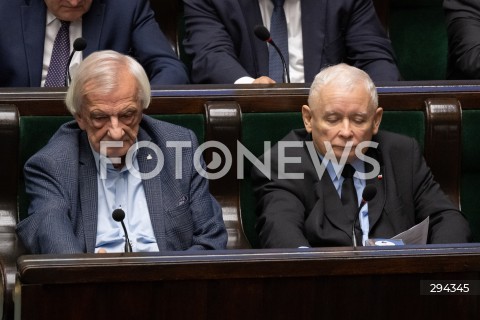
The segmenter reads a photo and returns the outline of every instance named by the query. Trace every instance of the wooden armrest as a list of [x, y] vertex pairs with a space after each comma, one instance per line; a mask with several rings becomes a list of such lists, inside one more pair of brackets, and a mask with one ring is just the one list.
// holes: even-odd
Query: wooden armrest
[[432, 98], [425, 101], [426, 115], [425, 158], [433, 173], [436, 181], [441, 185], [442, 189], [450, 198], [454, 203], [460, 207], [460, 191], [461, 163], [461, 107], [459, 101], [455, 98]]
[[[236, 101], [213, 101], [205, 103], [206, 121], [206, 141], [215, 141], [219, 142], [228, 148], [232, 157], [231, 168], [223, 177], [209, 181], [210, 185], [210, 190], [222, 206], [224, 220], [228, 234], [228, 238], [227, 249], [251, 248], [243, 230], [240, 212], [239, 183], [237, 176], [237, 143], [240, 139], [241, 133], [241, 112], [240, 107]], [[211, 162], [213, 153], [211, 149], [205, 153], [205, 160], [207, 164]]]

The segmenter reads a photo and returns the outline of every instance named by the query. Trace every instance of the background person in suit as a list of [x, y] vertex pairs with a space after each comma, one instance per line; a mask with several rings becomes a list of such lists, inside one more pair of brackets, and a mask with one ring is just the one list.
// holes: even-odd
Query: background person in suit
[[478, 35], [480, 31], [480, 2], [469, 0], [444, 0], [443, 5], [445, 13], [446, 19], [448, 39], [448, 54], [447, 79], [480, 79], [480, 39]]
[[96, 51], [108, 49], [131, 55], [139, 61], [146, 71], [152, 85], [175, 84], [184, 84], [189, 82], [186, 67], [178, 58], [156, 22], [148, 0], [11, 0], [0, 2], [0, 87], [39, 87], [44, 85], [50, 63], [54, 41], [61, 25], [61, 20], [70, 22], [69, 29], [70, 47], [76, 38], [83, 37], [86, 41], [87, 45], [83, 53], [76, 53], [71, 64], [72, 74], [82, 58]]
[[[302, 113], [305, 129], [294, 130], [271, 149], [271, 180], [255, 166], [252, 173], [254, 191], [257, 201], [257, 229], [262, 247], [294, 247], [351, 246], [353, 221], [365, 186], [371, 184], [377, 189], [376, 196], [363, 207], [356, 224], [357, 243], [362, 243], [370, 238], [390, 238], [430, 217], [428, 243], [463, 243], [471, 240], [469, 225], [464, 217], [441, 190], [424, 160], [417, 142], [412, 138], [379, 130], [383, 109], [378, 107], [378, 96], [374, 84], [365, 72], [345, 64], [340, 64], [325, 69], [317, 75], [312, 85], [307, 105], [302, 106]], [[356, 196], [352, 211], [343, 202], [343, 182], [345, 178], [340, 173], [343, 169], [342, 156], [357, 172], [374, 173], [373, 177], [367, 179], [353, 178]], [[278, 168], [282, 160], [277, 158], [284, 153], [289, 160], [283, 172], [301, 174], [303, 178], [286, 178]], [[355, 154], [355, 149], [364, 141], [372, 141], [379, 145], [363, 149]], [[279, 146], [287, 141], [300, 143], [298, 147], [284, 148], [284, 152]], [[329, 156], [339, 162], [331, 161], [322, 167], [321, 162]], [[323, 168], [324, 172], [319, 174], [315, 168]], [[348, 150], [349, 142], [353, 147]], [[327, 148], [329, 142], [331, 149]]]
[[[150, 86], [144, 70], [133, 58], [111, 51], [100, 51], [90, 55], [80, 65], [67, 92], [66, 105], [76, 120], [63, 125], [51, 139], [47, 145], [27, 161], [25, 168], [26, 191], [30, 199], [29, 216], [17, 224], [17, 234], [31, 253], [122, 252], [125, 244], [124, 233], [120, 223], [113, 220], [112, 211], [121, 208], [125, 213], [125, 223], [134, 251], [152, 251], [226, 248], [227, 237], [220, 206], [209, 192], [208, 181], [195, 170], [193, 156], [198, 144], [194, 133], [182, 127], [156, 120], [142, 113], [150, 101]], [[166, 146], [169, 141], [181, 141], [190, 143], [191, 147], [182, 148], [181, 159], [177, 159], [176, 148]], [[110, 146], [102, 152], [102, 143], [121, 142], [123, 146]], [[135, 172], [155, 175], [140, 177]], [[177, 172], [177, 163], [182, 163], [181, 172]]]
[[[342, 62], [348, 63], [366, 71], [374, 81], [392, 81], [399, 80], [400, 76], [395, 60], [393, 48], [380, 23], [371, 0], [286, 0], [284, 6], [288, 29], [288, 57], [291, 81], [296, 83], [311, 82], [316, 74], [324, 67]], [[184, 42], [185, 51], [192, 57], [191, 79], [196, 83], [274, 83], [269, 74], [269, 54], [267, 44], [256, 38], [254, 31], [255, 25], [264, 25], [270, 29], [270, 18], [273, 11], [273, 0], [184, 0], [184, 12], [186, 31]]]

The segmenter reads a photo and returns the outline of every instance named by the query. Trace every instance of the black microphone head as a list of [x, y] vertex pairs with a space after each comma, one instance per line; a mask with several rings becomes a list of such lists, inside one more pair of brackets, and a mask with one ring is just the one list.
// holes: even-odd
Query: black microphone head
[[76, 51], [82, 51], [86, 48], [87, 44], [87, 43], [85, 39], [80, 37], [75, 40], [73, 44], [73, 49]]
[[375, 196], [377, 192], [377, 188], [373, 185], [367, 185], [364, 189], [362, 195], [362, 199], [367, 202], [373, 199]]
[[125, 216], [125, 212], [121, 209], [116, 209], [112, 212], [112, 216], [115, 221], [120, 222], [124, 220]]
[[257, 37], [258, 38], [263, 41], [267, 41], [267, 42], [271, 39], [270, 34], [270, 33], [266, 27], [262, 25], [258, 25], [254, 27], [254, 32]]

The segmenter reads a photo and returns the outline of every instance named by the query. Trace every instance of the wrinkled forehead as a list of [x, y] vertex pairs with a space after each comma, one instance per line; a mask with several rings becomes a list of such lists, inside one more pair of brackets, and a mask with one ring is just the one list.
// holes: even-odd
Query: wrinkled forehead
[[349, 109], [356, 110], [356, 112], [374, 112], [376, 108], [373, 104], [370, 91], [365, 86], [361, 85], [346, 86], [331, 84], [323, 86], [314, 92], [309, 96], [309, 107], [313, 110], [319, 110], [316, 112], [331, 112], [337, 110], [349, 111]]

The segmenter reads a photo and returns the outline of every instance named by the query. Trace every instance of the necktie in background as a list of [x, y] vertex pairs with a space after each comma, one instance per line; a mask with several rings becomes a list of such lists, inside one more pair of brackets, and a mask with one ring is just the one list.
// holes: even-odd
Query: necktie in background
[[61, 26], [54, 41], [51, 59], [47, 74], [45, 83], [45, 87], [61, 87], [65, 86], [65, 82], [66, 74], [67, 63], [70, 53], [70, 46], [69, 31], [70, 21], [61, 21]]
[[[274, 4], [274, 9], [271, 18], [270, 33], [273, 40], [277, 45], [284, 57], [288, 69], [288, 35], [286, 19], [285, 14], [283, 7], [285, 0], [271, 0]], [[269, 77], [277, 82], [282, 83], [283, 81], [283, 65], [280, 57], [278, 53], [270, 44], [269, 47]]]
[[354, 217], [354, 215], [357, 211], [358, 207], [358, 199], [353, 179], [353, 175], [355, 174], [355, 169], [349, 164], [345, 164], [342, 173], [344, 180], [342, 185], [341, 198], [342, 203], [348, 216]]

